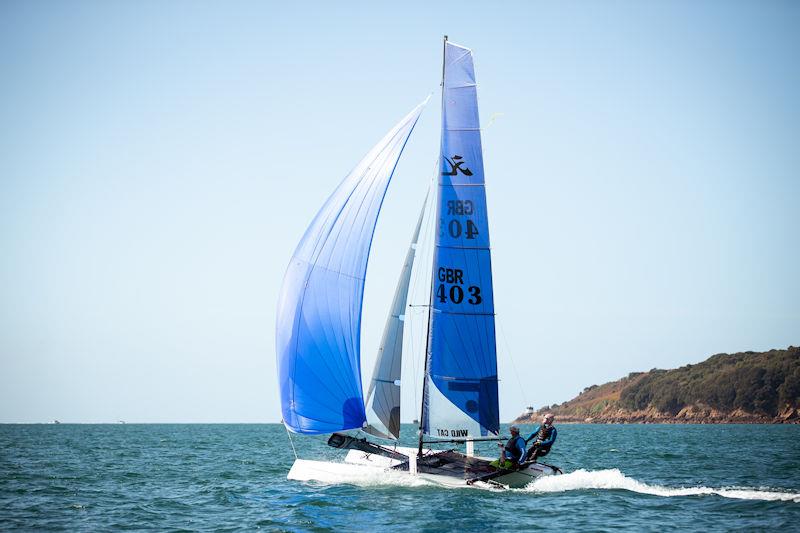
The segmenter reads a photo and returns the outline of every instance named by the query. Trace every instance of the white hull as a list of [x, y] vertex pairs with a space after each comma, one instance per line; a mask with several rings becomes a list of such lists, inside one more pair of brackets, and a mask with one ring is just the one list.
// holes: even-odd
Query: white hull
[[297, 459], [292, 466], [286, 479], [300, 481], [316, 481], [326, 483], [334, 483], [346, 481], [364, 479], [379, 475], [386, 471], [384, 467], [373, 467], [323, 461]]
[[[289, 480], [306, 481], [316, 481], [326, 483], [364, 483], [377, 484], [389, 482], [406, 483], [419, 479], [450, 487], [467, 487], [466, 479], [426, 472], [411, 473], [407, 470], [398, 470], [391, 468], [398, 465], [401, 461], [356, 450], [350, 450], [343, 462], [334, 462], [296, 459], [287, 477]], [[547, 465], [534, 463], [521, 470], [494, 478], [491, 482], [514, 488], [524, 487], [538, 477], [560, 473]], [[396, 451], [415, 458], [417, 450], [413, 448], [398, 447]], [[481, 458], [488, 461], [492, 459]]]

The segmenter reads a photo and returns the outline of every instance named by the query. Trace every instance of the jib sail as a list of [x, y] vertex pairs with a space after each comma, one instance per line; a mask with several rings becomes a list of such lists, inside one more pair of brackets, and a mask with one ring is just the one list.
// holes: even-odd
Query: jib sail
[[401, 371], [403, 352], [403, 339], [409, 287], [418, 242], [428, 198], [426, 198], [419, 215], [418, 221], [407, 252], [395, 292], [389, 315], [386, 322], [366, 400], [368, 425], [363, 429], [369, 433], [382, 438], [399, 439], [400, 429], [401, 394]]

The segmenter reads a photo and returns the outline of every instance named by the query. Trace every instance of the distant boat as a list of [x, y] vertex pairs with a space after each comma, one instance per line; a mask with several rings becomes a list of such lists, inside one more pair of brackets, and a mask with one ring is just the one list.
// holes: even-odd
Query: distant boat
[[[401, 272], [366, 396], [362, 385], [360, 349], [362, 301], [369, 252], [382, 201], [399, 158], [427, 100], [415, 108], [383, 138], [339, 185], [309, 225], [287, 268], [279, 298], [276, 329], [276, 346], [284, 425], [292, 432], [311, 435], [331, 434], [328, 445], [349, 450], [344, 463], [297, 459], [288, 474], [289, 479], [336, 480], [358, 468], [382, 468], [418, 475], [448, 486], [489, 480], [502, 486], [522, 487], [538, 476], [561, 473], [557, 467], [528, 461], [515, 470], [495, 470], [488, 459], [474, 456], [474, 441], [500, 439], [495, 327], [489, 231], [475, 77], [471, 50], [448, 42], [445, 36], [442, 95], [441, 169], [433, 203], [437, 225], [429, 298], [421, 415], [417, 448], [384, 447], [366, 439], [366, 435], [397, 442], [400, 434], [400, 380], [404, 328], [410, 279], [427, 202], [423, 205]], [[440, 442], [465, 445], [465, 452], [424, 448]]]
[[56, 424], [60, 424], [62, 423], [58, 420], [54, 420], [53, 423]]

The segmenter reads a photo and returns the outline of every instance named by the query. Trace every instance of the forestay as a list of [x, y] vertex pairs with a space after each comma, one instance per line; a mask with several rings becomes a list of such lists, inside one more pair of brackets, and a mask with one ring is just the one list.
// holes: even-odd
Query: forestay
[[380, 141], [339, 185], [315, 217], [299, 244], [286, 271], [278, 303], [276, 331], [276, 346], [283, 421], [291, 431], [308, 434], [321, 434], [362, 427], [366, 420], [360, 366], [361, 315], [365, 275], [372, 238], [382, 202], [395, 167], [426, 100], [405, 117]]
[[495, 330], [490, 248], [480, 131], [474, 70], [471, 50], [445, 41], [441, 151], [442, 169], [439, 179], [437, 214], [439, 228], [436, 237], [431, 300], [431, 312], [423, 405], [422, 428], [425, 434], [437, 438], [471, 438], [499, 433], [499, 420]]

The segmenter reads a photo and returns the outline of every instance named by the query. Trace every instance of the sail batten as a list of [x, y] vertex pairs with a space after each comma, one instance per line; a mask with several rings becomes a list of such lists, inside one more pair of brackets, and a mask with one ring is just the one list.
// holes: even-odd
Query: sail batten
[[283, 419], [287, 428], [297, 433], [320, 434], [362, 427], [366, 419], [360, 368], [360, 337], [364, 282], [373, 233], [384, 197], [398, 160], [427, 99], [405, 117], [359, 162], [334, 191], [314, 218], [297, 247], [287, 269], [279, 298], [276, 329], [276, 347]]

